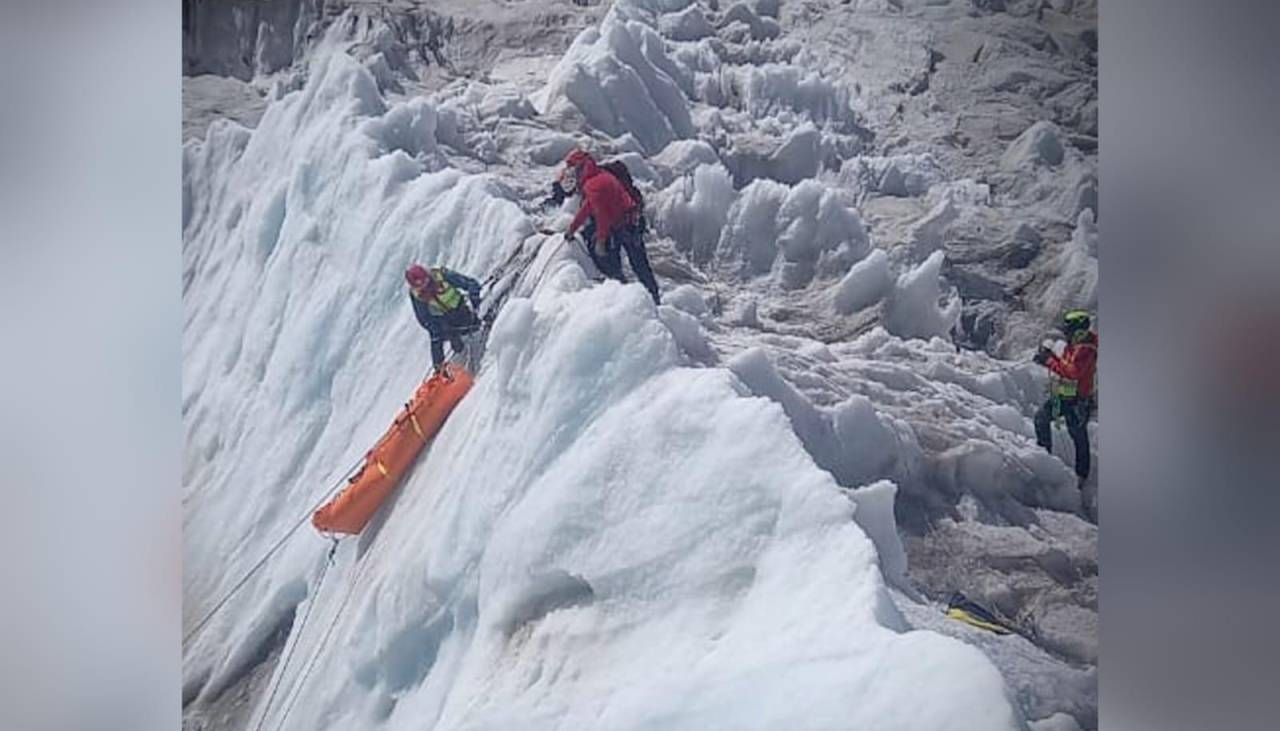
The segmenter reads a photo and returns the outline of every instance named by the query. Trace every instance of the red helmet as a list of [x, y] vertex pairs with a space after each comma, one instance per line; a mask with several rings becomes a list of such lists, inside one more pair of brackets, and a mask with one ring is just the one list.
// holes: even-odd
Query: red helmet
[[406, 270], [404, 274], [406, 282], [412, 287], [416, 288], [420, 288], [427, 284], [430, 279], [428, 272], [424, 267], [418, 264], [412, 264]]
[[587, 151], [580, 149], [574, 149], [568, 153], [564, 161], [565, 165], [570, 168], [579, 168], [583, 166], [588, 162], [595, 163], [594, 159]]

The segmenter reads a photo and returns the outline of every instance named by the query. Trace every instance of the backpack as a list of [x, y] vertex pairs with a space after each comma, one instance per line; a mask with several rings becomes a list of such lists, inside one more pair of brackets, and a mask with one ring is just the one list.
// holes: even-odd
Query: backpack
[[628, 168], [619, 158], [604, 163], [599, 166], [602, 170], [607, 171], [622, 184], [624, 188], [637, 204], [634, 216], [630, 224], [636, 232], [642, 234], [648, 229], [648, 223], [644, 213], [644, 200], [642, 195], [635, 185]]
[[600, 165], [601, 169], [608, 171], [611, 174], [621, 183], [628, 193], [637, 204], [638, 208], [643, 211], [644, 203], [643, 196], [635, 185], [629, 170], [621, 160], [615, 159]]

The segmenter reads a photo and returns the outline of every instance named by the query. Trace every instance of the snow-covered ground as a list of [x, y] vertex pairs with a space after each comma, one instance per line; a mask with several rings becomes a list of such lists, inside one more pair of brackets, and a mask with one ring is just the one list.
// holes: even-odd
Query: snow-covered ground
[[[304, 527], [186, 645], [184, 703], [189, 728], [1023, 728], [1097, 728], [1097, 529], [1087, 518], [1097, 483], [1076, 489], [1065, 429], [1055, 434], [1056, 459], [1034, 445], [1029, 417], [1046, 391], [1045, 373], [1024, 359], [1064, 306], [1097, 304], [1095, 3], [624, 0], [605, 6], [565, 2], [348, 4], [310, 1], [198, 6], [187, 29], [188, 72], [239, 76], [242, 81], [189, 77], [183, 195], [186, 623], [189, 629], [318, 501], [378, 436], [427, 368], [427, 341], [408, 310], [399, 273], [410, 260], [437, 262], [514, 286], [492, 329], [476, 385], [372, 528], [336, 551]], [[646, 196], [653, 226], [649, 248], [665, 299], [656, 309], [636, 284], [599, 283], [577, 250], [537, 231], [563, 228], [571, 211], [537, 208], [564, 152], [578, 145], [625, 159]], [[1024, 634], [996, 637], [943, 618], [942, 602], [957, 589], [1017, 621]]]

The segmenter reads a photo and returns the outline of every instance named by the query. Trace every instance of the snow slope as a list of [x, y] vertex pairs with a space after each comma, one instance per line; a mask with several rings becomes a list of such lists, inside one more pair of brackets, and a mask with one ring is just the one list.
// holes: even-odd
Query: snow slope
[[[872, 544], [852, 520], [854, 505], [802, 449], [780, 407], [750, 395], [729, 371], [685, 368], [672, 335], [636, 288], [592, 284], [575, 262], [545, 261], [539, 289], [509, 302], [496, 322], [479, 380], [403, 487], [383, 525], [341, 549], [327, 584], [315, 584], [324, 546], [319, 537], [298, 538], [187, 649], [188, 694], [212, 697], [237, 680], [275, 630], [312, 602], [310, 623], [293, 627], [294, 658], [315, 658], [314, 674], [301, 662], [278, 665], [285, 701], [263, 711], [285, 728], [742, 728], [874, 726], [880, 728], [1018, 728], [999, 675], [978, 651], [931, 633], [908, 630], [885, 593]], [[481, 273], [529, 233], [529, 222], [490, 180], [436, 166], [432, 106], [420, 99], [387, 106], [368, 71], [338, 49], [313, 55], [305, 87], [270, 104], [255, 131], [216, 122], [205, 141], [188, 146], [184, 418], [188, 431], [185, 483], [188, 604], [194, 613], [211, 604], [377, 434], [423, 370], [427, 342], [407, 316], [398, 271], [414, 257]]]
[[[1083, 520], [1064, 429], [1055, 433], [1055, 458], [1034, 445], [1029, 420], [1046, 387], [1043, 369], [1002, 359], [1038, 342], [1053, 311], [1097, 300], [1096, 156], [1088, 154], [1086, 100], [1089, 2], [1043, 18], [1012, 2], [1007, 12], [970, 12], [967, 3], [630, 0], [572, 10], [533, 0], [515, 6], [480, 3], [330, 5], [297, 14], [298, 63], [251, 80], [267, 105], [255, 129], [220, 120], [186, 147], [184, 173], [184, 388], [187, 627], [191, 626], [332, 486], [380, 433], [426, 369], [427, 345], [405, 302], [399, 272], [412, 259], [437, 262], [518, 285], [494, 326], [477, 385], [368, 535], [343, 545], [326, 571], [323, 541], [304, 527], [185, 648], [185, 723], [206, 728], [671, 728], [1022, 727], [1019, 717], [1096, 724], [1096, 527]], [[645, 192], [655, 230], [649, 246], [666, 304], [655, 309], [636, 285], [598, 284], [580, 253], [534, 231], [565, 224], [569, 210], [534, 212], [565, 151], [579, 145], [623, 157]], [[1026, 624], [1035, 639], [976, 637], [941, 621], [937, 601], [958, 588]], [[1049, 113], [1056, 122], [1004, 129], [1002, 120]], [[554, 22], [587, 23], [575, 40]], [[1020, 52], [1036, 62], [1010, 70]], [[951, 337], [988, 351], [956, 349]]]

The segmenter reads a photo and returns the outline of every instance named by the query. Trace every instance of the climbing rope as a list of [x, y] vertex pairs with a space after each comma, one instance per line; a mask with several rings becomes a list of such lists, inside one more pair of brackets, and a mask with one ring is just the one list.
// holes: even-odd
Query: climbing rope
[[[348, 584], [346, 592], [333, 615], [324, 633], [316, 644], [289, 696], [281, 714], [279, 723], [275, 727], [276, 731], [283, 729], [285, 724], [295, 707], [310, 676], [350, 602], [363, 578], [371, 566], [376, 565], [372, 558], [379, 552], [384, 553], [388, 550], [385, 543], [375, 543], [368, 553], [359, 557], [355, 575]], [[261, 731], [261, 726], [270, 708], [271, 698], [269, 698], [255, 731]], [[288, 667], [282, 667], [277, 679], [282, 678]], [[300, 625], [298, 632], [299, 637], [303, 629]], [[303, 624], [308, 620], [304, 615]], [[311, 611], [309, 606], [307, 614]]]
[[287, 541], [318, 509], [330, 500], [358, 469], [363, 465], [370, 454], [378, 449], [393, 433], [388, 430], [368, 451], [363, 454], [345, 471], [340, 479], [280, 538], [202, 618], [183, 638], [184, 645], [211, 621], [216, 615], [239, 590], [245, 586], [248, 582]]
[[[462, 350], [454, 350], [447, 360], [460, 363], [473, 372], [478, 368], [494, 321], [498, 312], [519, 283], [524, 278], [533, 262], [542, 252], [540, 244], [526, 254], [524, 241], [515, 246], [502, 263], [495, 267], [482, 283], [483, 312], [477, 312], [477, 322], [472, 326], [453, 333], [460, 336], [471, 336]], [[433, 364], [424, 375], [424, 379], [429, 377], [436, 371]], [[503, 283], [507, 285], [494, 295], [494, 288]], [[539, 233], [550, 236], [553, 232], [539, 228]]]
[[[331, 499], [366, 460], [369, 452], [362, 455], [343, 473], [341, 478], [274, 543], [183, 637], [183, 644], [190, 642], [267, 563], [317, 510]], [[335, 537], [326, 561], [317, 579], [315, 591], [293, 635], [294, 639], [282, 658], [281, 665], [254, 730], [262, 731], [284, 678], [316, 604], [329, 569], [332, 565], [338, 541]], [[495, 313], [541, 253], [541, 246], [536, 247], [521, 259], [524, 248], [522, 241], [482, 284], [482, 289], [490, 292], [513, 264], [518, 264], [518, 272], [511, 284], [490, 303], [487, 312]], [[369, 564], [365, 563], [348, 590], [289, 697], [277, 728], [283, 727], [315, 665], [322, 649], [334, 630], [358, 583], [359, 576]], [[486, 335], [493, 318], [487, 317], [478, 328]], [[563, 238], [547, 258], [548, 262], [555, 256], [564, 243]], [[545, 264], [535, 281], [540, 281], [549, 264]], [[370, 451], [376, 450], [382, 439]], [[545, 235], [549, 231], [539, 231]]]
[[316, 582], [314, 591], [296, 631], [292, 633], [294, 638], [283, 658], [280, 669], [277, 673], [263, 710], [255, 727], [255, 731], [261, 731], [293, 654], [301, 640], [312, 611], [318, 601], [328, 569], [332, 566], [335, 552], [339, 541], [335, 538], [320, 574]]
[[[481, 320], [480, 330], [483, 340], [487, 340], [487, 336], [498, 311], [542, 252], [542, 243], [525, 254], [523, 241], [520, 245], [514, 247], [512, 253], [481, 283], [484, 294], [484, 314], [477, 313]], [[499, 293], [494, 295], [493, 290], [513, 270], [516, 274]], [[548, 263], [565, 243], [563, 237], [547, 258]], [[549, 263], [543, 265], [542, 270], [532, 281], [538, 282], [545, 274]], [[548, 229], [539, 229], [538, 233], [548, 237], [556, 234]]]
[[[541, 283], [542, 279], [546, 274], [557, 253], [562, 249], [565, 243], [569, 240], [567, 236], [562, 236], [558, 243], [546, 257], [541, 269], [536, 277], [532, 278], [535, 284]], [[530, 261], [529, 264], [532, 265], [534, 261]]]
[[330, 499], [364, 461], [366, 456], [362, 455], [343, 475], [336, 484], [281, 537], [204, 616], [183, 638], [184, 646], [210, 622], [213, 618], [227, 603], [267, 562], [310, 517], [317, 510]]
[[[356, 460], [333, 487], [284, 534], [215, 604], [183, 638], [184, 645], [204, 628], [312, 515], [334, 495], [367, 458], [368, 452]], [[292, 642], [282, 657], [281, 664], [254, 729], [260, 731], [266, 723], [298, 646], [301, 642], [313, 610], [317, 603], [329, 569], [333, 564], [338, 541], [335, 537], [326, 561], [316, 581], [314, 594], [295, 630]], [[288, 695], [276, 728], [283, 728], [348, 604], [369, 562], [363, 560], [359, 570], [350, 583], [342, 600]], [[522, 257], [523, 243], [515, 248], [481, 285], [489, 294], [514, 264], [518, 271], [508, 286], [488, 304], [486, 315], [495, 314], [520, 281], [525, 279], [529, 269], [542, 252], [541, 244]], [[551, 263], [567, 241], [567, 237], [561, 237], [544, 262], [533, 282], [540, 283]], [[494, 318], [487, 316], [478, 329], [486, 336]], [[552, 235], [550, 231], [540, 230], [543, 235]]]
[[505, 270], [509, 266], [517, 259], [523, 248], [523, 240], [521, 243], [513, 247], [513, 250], [503, 262], [493, 269], [492, 273], [482, 282], [482, 288], [491, 287]]
[[[308, 660], [297, 683], [294, 684], [292, 691], [280, 717], [280, 721], [276, 726], [276, 731], [280, 731], [294, 708], [311, 673], [318, 661], [321, 653], [328, 642], [366, 570], [371, 564], [366, 555], [362, 560], [359, 568], [348, 586], [347, 591], [332, 618], [323, 635]], [[270, 705], [270, 698], [263, 712], [264, 719]], [[278, 677], [282, 677], [286, 668], [282, 668]]]

